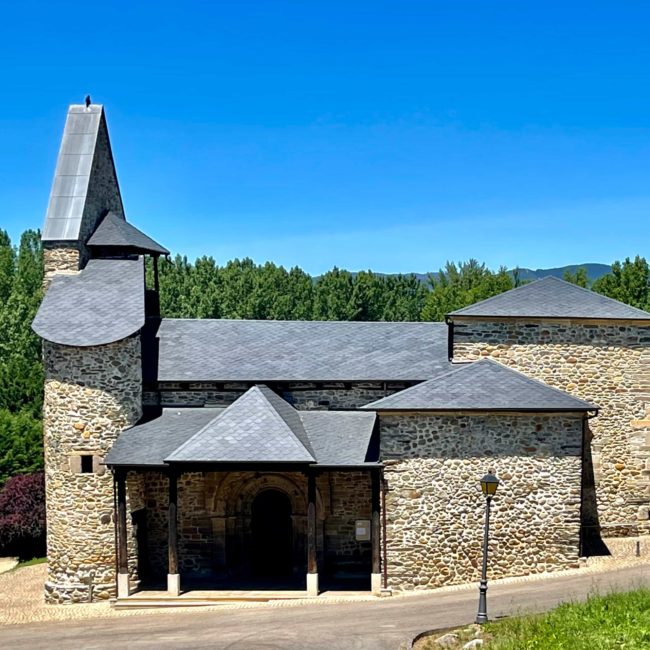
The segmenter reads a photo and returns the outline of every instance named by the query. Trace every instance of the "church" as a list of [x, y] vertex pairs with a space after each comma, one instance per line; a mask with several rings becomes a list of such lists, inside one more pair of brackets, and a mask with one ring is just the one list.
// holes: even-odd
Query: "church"
[[54, 604], [117, 598], [118, 604], [150, 590], [172, 600], [189, 591], [288, 593], [311, 597], [327, 591], [354, 590], [376, 595], [463, 583], [479, 579], [485, 502], [478, 481], [491, 470], [500, 481], [492, 507], [489, 577], [515, 576], [578, 567], [580, 557], [606, 549], [607, 538], [650, 534], [650, 314], [550, 276], [448, 314], [445, 322], [327, 322], [169, 319], [159, 314], [158, 261], [169, 251], [127, 219], [120, 192], [103, 106], [88, 102], [68, 110], [43, 232], [45, 294], [32, 328], [42, 340], [45, 371], [44, 426], [47, 511], [48, 571], [44, 597]]

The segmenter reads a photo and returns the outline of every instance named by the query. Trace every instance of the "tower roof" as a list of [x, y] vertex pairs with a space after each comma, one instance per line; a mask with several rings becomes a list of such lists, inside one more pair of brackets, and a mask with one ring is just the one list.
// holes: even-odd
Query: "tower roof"
[[126, 250], [135, 253], [145, 253], [166, 255], [170, 252], [120, 216], [113, 212], [108, 212], [86, 244], [91, 247]]
[[87, 105], [70, 105], [68, 112], [56, 167], [54, 179], [42, 234], [42, 241], [78, 241], [88, 237], [103, 214], [109, 209], [122, 218], [124, 211], [116, 175], [103, 106], [96, 104]]

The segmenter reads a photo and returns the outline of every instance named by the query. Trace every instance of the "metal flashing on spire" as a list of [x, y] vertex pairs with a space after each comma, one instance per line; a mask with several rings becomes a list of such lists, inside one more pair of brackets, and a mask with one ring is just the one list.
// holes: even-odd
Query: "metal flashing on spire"
[[69, 107], [42, 236], [42, 241], [74, 241], [83, 244], [95, 229], [98, 222], [109, 210], [123, 217], [124, 212], [111, 149], [103, 106], [89, 103], [89, 95], [84, 105], [73, 105]]

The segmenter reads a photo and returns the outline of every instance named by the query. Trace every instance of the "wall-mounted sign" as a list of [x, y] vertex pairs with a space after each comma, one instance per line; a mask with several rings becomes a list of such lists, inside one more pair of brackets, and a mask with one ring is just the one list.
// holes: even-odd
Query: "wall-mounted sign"
[[355, 535], [356, 541], [369, 541], [371, 537], [370, 536], [370, 520], [356, 520], [355, 525]]

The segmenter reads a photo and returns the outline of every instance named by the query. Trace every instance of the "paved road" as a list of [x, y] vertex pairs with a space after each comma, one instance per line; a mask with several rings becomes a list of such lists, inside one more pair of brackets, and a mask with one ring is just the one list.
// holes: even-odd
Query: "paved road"
[[[0, 629], [0, 648], [67, 648], [98, 649], [147, 648], [166, 649], [207, 648], [223, 650], [338, 650], [396, 650], [401, 642], [426, 629], [459, 626], [472, 622], [476, 611], [477, 589], [464, 589], [460, 591], [366, 602], [212, 611], [189, 610], [183, 613], [146, 615], [120, 618], [10, 626]], [[650, 566], [638, 566], [607, 573], [575, 575], [507, 585], [493, 585], [488, 592], [489, 613], [493, 618], [522, 611], [545, 610], [564, 600], [582, 598], [596, 590], [602, 593], [614, 589], [628, 589], [642, 584], [650, 586]]]

